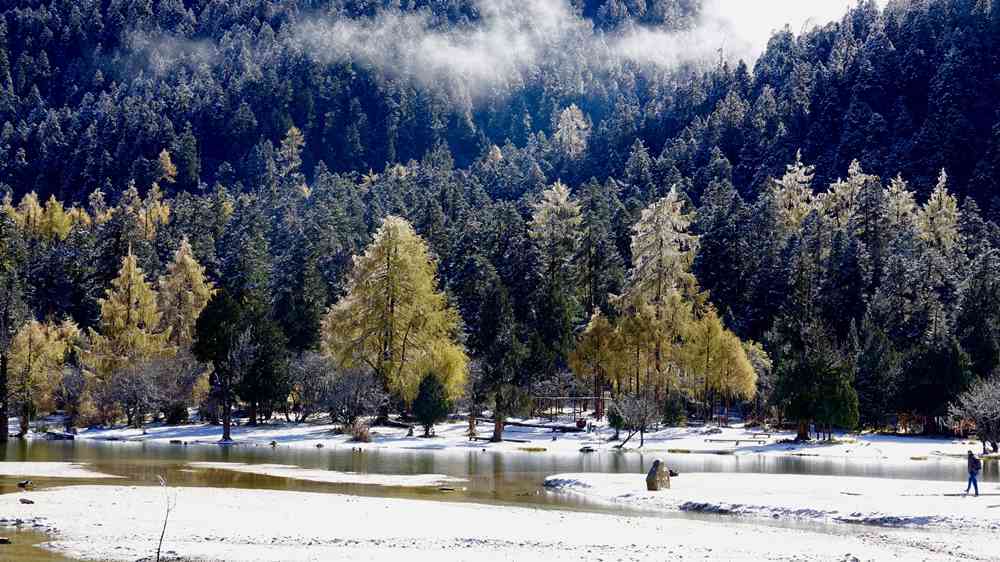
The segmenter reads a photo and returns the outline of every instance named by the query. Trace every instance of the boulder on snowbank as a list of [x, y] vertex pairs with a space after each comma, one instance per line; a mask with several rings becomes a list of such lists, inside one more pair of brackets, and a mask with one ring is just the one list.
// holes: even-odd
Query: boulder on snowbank
[[664, 462], [660, 459], [655, 459], [646, 477], [647, 491], [657, 491], [670, 488], [670, 473]]

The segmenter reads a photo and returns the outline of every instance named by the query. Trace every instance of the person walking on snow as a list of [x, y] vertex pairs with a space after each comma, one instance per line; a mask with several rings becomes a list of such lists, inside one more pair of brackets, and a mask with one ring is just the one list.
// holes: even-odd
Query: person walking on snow
[[974, 453], [970, 450], [967, 457], [969, 478], [965, 493], [968, 494], [970, 488], [974, 488], [975, 492], [975, 496], [979, 496], [977, 476], [982, 467], [981, 461], [975, 457]]

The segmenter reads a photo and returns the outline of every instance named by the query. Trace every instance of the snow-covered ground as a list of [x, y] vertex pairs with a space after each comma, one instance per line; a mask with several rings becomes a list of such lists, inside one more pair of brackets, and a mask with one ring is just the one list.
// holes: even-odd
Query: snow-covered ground
[[698, 512], [786, 520], [863, 524], [891, 527], [930, 528], [966, 531], [975, 530], [995, 532], [1000, 530], [1000, 486], [995, 483], [980, 483], [980, 497], [964, 496], [965, 483], [833, 476], [731, 473], [689, 473], [673, 478], [669, 490], [647, 492], [644, 475], [582, 473], [554, 475], [546, 479], [545, 486], [550, 490], [574, 493], [610, 503], [664, 512]]
[[[962, 462], [967, 450], [982, 452], [979, 442], [959, 439], [869, 435], [838, 435], [834, 443], [817, 442], [804, 444], [788, 443], [795, 436], [790, 432], [773, 432], [764, 436], [742, 428], [691, 427], [687, 428], [667, 428], [646, 434], [642, 452], [650, 453], [690, 454], [781, 455], [900, 462], [936, 460]], [[437, 437], [428, 439], [417, 436], [408, 438], [406, 429], [386, 427], [372, 428], [372, 443], [353, 443], [347, 435], [337, 434], [337, 426], [323, 423], [290, 424], [280, 423], [233, 427], [232, 436], [235, 443], [287, 447], [345, 447], [415, 449], [483, 448], [514, 451], [529, 449], [535, 452], [576, 453], [584, 446], [600, 451], [613, 449], [618, 443], [609, 441], [614, 431], [602, 426], [593, 432], [555, 433], [550, 430], [507, 426], [504, 437], [528, 443], [470, 441], [467, 436], [468, 424], [462, 421], [439, 424], [436, 428]], [[222, 433], [219, 427], [206, 424], [177, 426], [150, 426], [144, 431], [130, 428], [82, 430], [77, 438], [153, 442], [216, 443]], [[477, 434], [486, 437], [490, 436], [492, 427], [480, 423]], [[631, 449], [640, 447], [638, 434], [626, 446]], [[548, 420], [525, 420], [545, 424]]]
[[323, 469], [309, 469], [291, 465], [269, 464], [253, 464], [222, 462], [192, 462], [187, 465], [194, 468], [235, 471], [237, 472], [292, 479], [337, 484], [358, 484], [394, 487], [429, 487], [462, 483], [467, 480], [439, 474], [397, 475], [332, 471]]
[[93, 471], [82, 464], [66, 462], [20, 462], [6, 461], [0, 463], [0, 476], [9, 477], [60, 478], [112, 479], [120, 477]]
[[1, 522], [49, 531], [54, 537], [50, 546], [70, 556], [96, 560], [131, 560], [155, 554], [167, 496], [177, 501], [167, 527], [164, 552], [187, 559], [254, 560], [543, 560], [547, 562], [589, 560], [913, 560], [996, 559], [995, 540], [973, 534], [921, 534], [888, 529], [876, 529], [830, 534], [818, 529], [797, 529], [737, 523], [648, 517], [639, 518], [579, 512], [280, 491], [204, 488], [161, 489], [156, 487], [78, 486], [31, 492], [32, 506], [18, 503], [19, 494], [0, 495]]

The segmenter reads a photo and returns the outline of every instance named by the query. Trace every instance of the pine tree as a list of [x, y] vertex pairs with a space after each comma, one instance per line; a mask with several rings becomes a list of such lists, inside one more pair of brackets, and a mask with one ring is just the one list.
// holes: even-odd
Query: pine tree
[[883, 328], [877, 323], [870, 311], [865, 317], [859, 330], [853, 324], [850, 336], [850, 344], [854, 354], [855, 374], [854, 384], [858, 398], [859, 422], [861, 426], [879, 429], [884, 426], [887, 413], [891, 412], [895, 401], [896, 390], [902, 372], [902, 358], [889, 339]]
[[[197, 324], [198, 338], [214, 342], [195, 354], [208, 358], [216, 367], [228, 361], [237, 339], [244, 336], [246, 345], [256, 350], [252, 361], [244, 357], [238, 375], [230, 381], [227, 392], [234, 392], [248, 405], [249, 423], [255, 425], [262, 418], [269, 418], [276, 407], [284, 403], [290, 390], [287, 368], [287, 337], [277, 322], [274, 308], [276, 279], [285, 279], [278, 274], [280, 268], [271, 260], [274, 256], [268, 235], [269, 221], [265, 205], [269, 200], [266, 194], [241, 196], [221, 241], [222, 269], [221, 287], [227, 298], [219, 302], [225, 305], [217, 318], [211, 318]], [[202, 328], [217, 324], [222, 333], [220, 341]], [[290, 266], [279, 273], [293, 275], [297, 272]]]
[[815, 167], [803, 164], [801, 157], [801, 151], [799, 151], [793, 164], [788, 165], [785, 175], [779, 180], [773, 181], [771, 189], [784, 235], [788, 236], [797, 230], [807, 215], [814, 209], [816, 204], [812, 186]]
[[574, 266], [581, 294], [581, 301], [588, 313], [593, 314], [598, 311], [602, 311], [606, 314], [611, 312], [611, 296], [619, 292], [624, 281], [623, 261], [616, 245], [612, 228], [616, 211], [622, 210], [616, 194], [610, 190], [611, 184], [600, 185], [594, 179], [583, 187], [579, 245], [575, 258]]
[[624, 168], [625, 191], [622, 196], [625, 204], [630, 210], [634, 210], [637, 214], [642, 205], [658, 195], [654, 174], [654, 162], [644, 142], [640, 138], [636, 138], [630, 149], [629, 157]]
[[784, 415], [798, 422], [798, 439], [808, 439], [809, 422], [814, 421], [828, 429], [834, 425], [851, 428], [857, 423], [857, 396], [852, 386], [853, 378], [852, 368], [820, 322], [814, 318], [800, 318], [784, 316], [778, 320], [770, 338], [775, 349], [776, 381], [774, 400], [784, 410]]
[[566, 158], [573, 160], [579, 159], [586, 152], [590, 133], [590, 123], [583, 113], [574, 103], [560, 112], [554, 139]]
[[734, 403], [751, 400], [756, 396], [758, 375], [755, 367], [747, 353], [747, 346], [733, 333], [727, 330], [723, 333], [723, 350], [722, 373], [717, 391], [724, 403], [726, 420], [727, 424], [729, 408]]
[[495, 423], [492, 440], [496, 442], [502, 441], [502, 434], [505, 418], [513, 412], [523, 395], [523, 390], [527, 375], [522, 367], [526, 357], [526, 347], [522, 341], [520, 333], [506, 288], [499, 284], [490, 288], [485, 298], [479, 315], [480, 319], [478, 340], [485, 350], [480, 359], [482, 363], [481, 393], [492, 398], [493, 414]]
[[198, 141], [193, 131], [191, 123], [187, 122], [182, 133], [175, 141], [173, 151], [176, 156], [177, 164], [173, 174], [180, 189], [192, 189], [198, 186], [201, 169], [201, 160], [198, 147]]
[[46, 203], [43, 224], [44, 222], [43, 231], [45, 237], [50, 240], [57, 240], [61, 241], [67, 239], [74, 222], [74, 215], [67, 213], [61, 202], [57, 200], [54, 196], [50, 196]]
[[432, 370], [440, 376], [450, 398], [458, 396], [464, 385], [468, 360], [457, 340], [459, 321], [457, 312], [449, 306], [444, 294], [437, 290], [436, 265], [429, 255], [427, 247], [403, 218], [390, 216], [385, 219], [365, 253], [356, 257], [349, 277], [346, 295], [330, 308], [323, 322], [322, 348], [344, 368], [359, 366], [369, 367], [389, 389], [406, 402], [413, 402], [424, 374]]
[[169, 342], [178, 349], [188, 349], [193, 342], [195, 325], [199, 316], [215, 293], [214, 284], [205, 277], [205, 269], [195, 259], [191, 246], [185, 236], [175, 254], [172, 263], [168, 265], [167, 274], [159, 279], [158, 305], [161, 316], [162, 331], [169, 333]]
[[711, 295], [721, 314], [731, 324], [743, 316], [743, 303], [750, 279], [751, 249], [750, 236], [745, 231], [748, 227], [746, 216], [748, 212], [744, 203], [729, 182], [711, 184], [703, 195], [702, 204], [698, 211], [694, 229], [699, 235], [698, 251], [692, 266], [700, 285]]
[[903, 230], [914, 223], [918, 210], [913, 193], [902, 176], [897, 175], [891, 182], [885, 192], [886, 200], [886, 212], [887, 228], [892, 232]]
[[867, 175], [863, 173], [860, 163], [855, 159], [850, 166], [847, 180], [838, 180], [831, 185], [828, 191], [819, 195], [816, 199], [816, 206], [827, 219], [831, 221], [835, 229], [845, 230], [851, 226], [855, 218], [858, 208], [860, 194], [867, 180]]
[[1000, 250], [990, 249], [974, 260], [970, 265], [968, 273], [960, 289], [959, 305], [955, 320], [956, 330], [962, 347], [969, 355], [974, 373], [979, 376], [995, 372], [1000, 366], [1000, 274]]
[[540, 202], [534, 205], [532, 219], [530, 225], [530, 233], [538, 251], [543, 282], [562, 291], [572, 278], [572, 259], [576, 252], [578, 241], [578, 231], [582, 220], [579, 204], [571, 199], [569, 188], [558, 182], [550, 188], [544, 191]]
[[451, 408], [451, 404], [447, 394], [447, 390], [435, 373], [431, 371], [421, 381], [418, 392], [413, 404], [413, 413], [418, 422], [424, 427], [424, 437], [431, 437], [434, 424], [446, 420]]
[[[12, 342], [27, 320], [29, 314], [26, 295], [27, 288], [23, 273], [25, 265], [26, 251], [23, 237], [13, 217], [8, 212], [0, 212], [0, 420], [7, 420], [10, 403], [10, 392], [11, 372], [10, 367]], [[5, 424], [0, 430], [0, 446], [8, 441], [8, 429]]]
[[230, 430], [232, 406], [236, 398], [236, 388], [241, 382], [244, 375], [258, 358], [257, 349], [253, 339], [252, 327], [246, 325], [245, 312], [241, 307], [241, 303], [223, 286], [211, 299], [196, 321], [195, 333], [196, 337], [192, 347], [192, 352], [198, 360], [213, 367], [210, 377], [212, 397], [222, 410], [223, 441], [230, 441]]
[[538, 270], [539, 282], [534, 292], [535, 314], [534, 325], [537, 335], [532, 357], [538, 361], [536, 368], [538, 372], [550, 375], [563, 366], [572, 347], [573, 332], [582, 314], [576, 297], [574, 261], [579, 243], [579, 226], [582, 221], [579, 204], [571, 199], [568, 187], [558, 182], [542, 193], [541, 201], [534, 206], [529, 233], [533, 242], [539, 266]]
[[920, 237], [933, 249], [942, 255], [949, 255], [959, 242], [959, 228], [960, 214], [957, 201], [948, 191], [947, 185], [948, 179], [946, 172], [942, 169], [937, 183], [927, 202], [920, 210], [917, 215]]

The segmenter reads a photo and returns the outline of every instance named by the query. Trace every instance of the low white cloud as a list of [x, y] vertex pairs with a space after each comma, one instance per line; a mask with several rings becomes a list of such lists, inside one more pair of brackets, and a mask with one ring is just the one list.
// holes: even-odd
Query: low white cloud
[[355, 61], [375, 66], [387, 73], [439, 84], [446, 81], [470, 96], [517, 86], [542, 69], [548, 72], [561, 72], [567, 64], [600, 70], [628, 61], [667, 69], [681, 64], [715, 61], [721, 55], [731, 60], [742, 59], [752, 61], [763, 51], [771, 34], [787, 25], [795, 32], [842, 18], [855, 0], [706, 0], [693, 28], [678, 32], [656, 27], [634, 26], [608, 33], [594, 30], [590, 21], [574, 13], [567, 0], [479, 0], [481, 18], [472, 25], [442, 30], [420, 14], [387, 13], [373, 19], [357, 20], [320, 18], [300, 24], [291, 36], [310, 55], [327, 62]]

